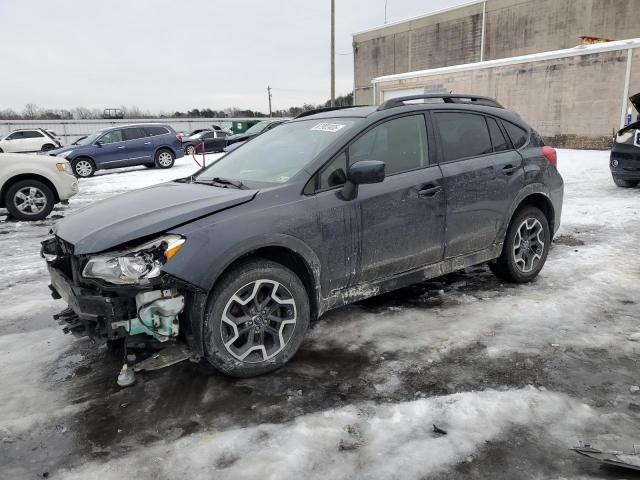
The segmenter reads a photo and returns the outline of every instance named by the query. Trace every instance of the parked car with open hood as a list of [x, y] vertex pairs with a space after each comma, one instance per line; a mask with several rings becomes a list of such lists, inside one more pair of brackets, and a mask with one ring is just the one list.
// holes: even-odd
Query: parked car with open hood
[[79, 177], [91, 177], [97, 170], [140, 165], [161, 168], [171, 168], [174, 164], [175, 159], [184, 156], [181, 137], [169, 125], [159, 124], [131, 124], [103, 129], [67, 147], [50, 151], [49, 154], [67, 159], [71, 164], [74, 174]]
[[55, 204], [66, 201], [78, 192], [78, 182], [71, 172], [71, 167], [66, 160], [42, 155], [14, 154], [0, 154], [0, 207], [6, 208], [12, 217], [19, 220], [41, 220], [48, 216]]
[[[616, 133], [612, 147], [610, 159], [610, 168], [614, 182], [618, 187], [631, 188], [637, 186], [640, 182], [640, 120], [633, 122]], [[640, 112], [640, 93], [630, 97], [630, 100], [638, 112]]]
[[27, 153], [43, 151], [50, 151], [62, 146], [59, 140], [54, 133], [44, 129], [36, 128], [38, 129], [24, 129], [16, 130], [3, 137], [0, 141], [0, 153]]
[[[389, 100], [380, 106], [339, 108], [305, 114], [255, 138], [190, 177], [131, 192], [96, 203], [59, 222], [51, 238], [43, 242], [54, 298], [63, 298], [69, 307], [58, 318], [70, 332], [105, 339], [127, 338], [139, 334], [167, 344], [180, 340], [188, 345], [194, 359], [202, 358], [226, 374], [243, 378], [271, 371], [286, 363], [300, 347], [310, 322], [334, 308], [486, 261], [501, 279], [521, 283], [532, 281], [542, 269], [562, 213], [563, 181], [556, 168], [557, 156], [521, 118], [488, 98], [466, 95], [422, 95]], [[408, 103], [425, 97], [442, 103]]]

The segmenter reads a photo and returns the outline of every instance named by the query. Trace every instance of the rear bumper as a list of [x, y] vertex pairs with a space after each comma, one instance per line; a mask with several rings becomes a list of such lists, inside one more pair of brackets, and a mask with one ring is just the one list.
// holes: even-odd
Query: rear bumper
[[631, 148], [627, 147], [624, 152], [615, 151], [615, 145], [613, 150], [612, 150], [609, 164], [611, 173], [615, 177], [627, 180], [640, 180], [640, 147]]

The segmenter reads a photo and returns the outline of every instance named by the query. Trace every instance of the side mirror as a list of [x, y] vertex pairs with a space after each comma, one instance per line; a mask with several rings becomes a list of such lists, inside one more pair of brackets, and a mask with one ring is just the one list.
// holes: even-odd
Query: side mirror
[[365, 184], [379, 183], [383, 181], [385, 177], [385, 163], [381, 161], [371, 160], [363, 160], [355, 163], [350, 167], [347, 176], [347, 180], [341, 192], [342, 197], [346, 200], [352, 200], [357, 197], [358, 189], [358, 185]]
[[98, 147], [102, 147], [103, 143], [102, 141], [96, 141], [95, 144]]

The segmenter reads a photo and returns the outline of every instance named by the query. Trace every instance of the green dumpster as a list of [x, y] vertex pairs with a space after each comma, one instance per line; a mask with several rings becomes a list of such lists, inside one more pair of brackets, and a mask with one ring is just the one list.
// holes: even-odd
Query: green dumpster
[[258, 121], [260, 120], [248, 120], [244, 121], [233, 121], [231, 129], [234, 134], [243, 133], [247, 130], [252, 126], [260, 122]]

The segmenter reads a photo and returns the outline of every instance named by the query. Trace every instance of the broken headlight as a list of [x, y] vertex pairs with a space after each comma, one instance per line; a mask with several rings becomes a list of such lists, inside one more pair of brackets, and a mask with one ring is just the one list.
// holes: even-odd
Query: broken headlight
[[158, 276], [163, 265], [173, 257], [183, 246], [185, 239], [178, 235], [166, 235], [134, 248], [94, 256], [89, 259], [82, 272], [83, 277], [101, 279], [114, 284], [139, 284], [144, 283], [149, 279]]

